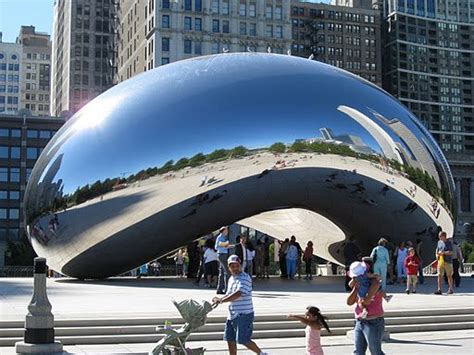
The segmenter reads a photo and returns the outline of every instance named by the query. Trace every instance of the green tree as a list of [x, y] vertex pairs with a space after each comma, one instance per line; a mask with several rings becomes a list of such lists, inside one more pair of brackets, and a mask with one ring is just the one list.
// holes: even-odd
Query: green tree
[[289, 150], [292, 152], [307, 152], [309, 149], [308, 145], [306, 142], [302, 141], [296, 141], [291, 145]]
[[284, 143], [280, 142], [276, 142], [269, 147], [269, 151], [270, 151], [274, 153], [285, 153], [286, 149], [286, 147]]
[[241, 145], [242, 146], [238, 146], [232, 149], [231, 152], [232, 157], [236, 158], [239, 157], [245, 156], [247, 154], [248, 150], [247, 148]]
[[158, 168], [158, 174], [165, 174], [173, 170], [174, 161], [172, 160], [170, 160], [166, 162], [162, 167]]
[[173, 168], [175, 170], [179, 170], [189, 165], [189, 159], [187, 158], [180, 158], [176, 163]]
[[228, 155], [228, 151], [224, 149], [219, 149], [214, 151], [207, 156], [207, 160], [210, 161], [214, 161], [219, 160], [224, 158]]
[[203, 153], [199, 153], [195, 155], [189, 160], [189, 162], [190, 166], [194, 167], [205, 163], [206, 159], [205, 155]]

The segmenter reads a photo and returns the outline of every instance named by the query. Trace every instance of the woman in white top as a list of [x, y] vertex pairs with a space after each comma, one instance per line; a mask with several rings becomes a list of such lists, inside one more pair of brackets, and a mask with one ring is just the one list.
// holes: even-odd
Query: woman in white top
[[397, 264], [397, 279], [398, 277], [400, 283], [404, 283], [406, 278], [406, 272], [404, 264], [405, 259], [408, 255], [408, 251], [406, 247], [404, 242], [401, 242], [399, 246], [395, 251], [395, 255]]
[[204, 273], [207, 280], [207, 287], [215, 287], [217, 279], [218, 273], [218, 257], [217, 253], [214, 248], [214, 244], [212, 240], [207, 240], [205, 244], [204, 261]]
[[252, 277], [253, 273], [253, 261], [255, 257], [256, 252], [252, 242], [249, 239], [246, 244], [247, 254], [246, 267], [246, 271], [249, 276]]

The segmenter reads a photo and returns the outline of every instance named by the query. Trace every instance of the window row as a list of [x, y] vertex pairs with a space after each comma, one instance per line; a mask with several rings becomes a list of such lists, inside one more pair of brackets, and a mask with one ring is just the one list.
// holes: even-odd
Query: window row
[[7, 85], [9, 86], [4, 85], [0, 85], [0, 93], [3, 92], [14, 93], [18, 93], [19, 91], [19, 86], [15, 85]]
[[0, 104], [6, 104], [4, 103], [15, 105], [17, 105], [19, 101], [18, 97], [14, 96], [0, 96]]
[[18, 82], [19, 82], [19, 75], [17, 74], [7, 74], [9, 75], [4, 74], [0, 74], [0, 81]]
[[[27, 138], [34, 139], [49, 139], [54, 135], [56, 131], [48, 130], [44, 130], [28, 129], [27, 132]], [[0, 137], [22, 138], [21, 137], [21, 130], [19, 129], [0, 128]]]
[[18, 220], [19, 218], [19, 209], [17, 208], [0, 208], [0, 220]]
[[18, 190], [0, 190], [0, 200], [20, 200], [20, 191]]
[[[0, 146], [0, 159], [20, 159], [21, 157], [21, 147], [17, 146]], [[32, 147], [28, 147], [27, 149], [26, 147], [27, 159], [33, 160], [36, 160], [42, 152], [43, 148]]]
[[0, 63], [0, 70], [7, 70], [7, 67], [9, 71], [19, 71], [20, 67], [20, 65], [18, 64], [11, 64], [11, 63], [7, 65], [6, 63]]
[[0, 182], [20, 182], [20, 168], [13, 167], [11, 168], [4, 167], [0, 167]]
[[51, 58], [50, 54], [40, 53], [27, 53], [26, 56], [27, 59], [31, 59], [35, 60], [39, 59], [40, 60], [50, 60]]
[[18, 239], [19, 237], [19, 229], [17, 228], [10, 228], [8, 229], [4, 228], [0, 228], [0, 242], [1, 240], [12, 239]]

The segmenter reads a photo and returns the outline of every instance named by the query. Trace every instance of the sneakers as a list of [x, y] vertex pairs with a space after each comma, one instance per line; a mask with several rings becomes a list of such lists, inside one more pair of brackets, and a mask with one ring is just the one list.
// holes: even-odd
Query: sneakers
[[408, 289], [405, 291], [408, 296], [410, 294], [410, 290]]
[[413, 290], [412, 293], [415, 294], [416, 294], [416, 290]]
[[451, 289], [449, 289], [448, 292], [448, 294], [452, 294], [455, 292]]
[[433, 293], [436, 295], [442, 295], [442, 291], [440, 290], [438, 290]]
[[390, 302], [393, 297], [393, 295], [388, 295], [384, 297], [384, 298], [387, 303]]
[[363, 308], [363, 310], [361, 314], [361, 318], [360, 316], [361, 319], [366, 319], [368, 315], [368, 311], [367, 308]]

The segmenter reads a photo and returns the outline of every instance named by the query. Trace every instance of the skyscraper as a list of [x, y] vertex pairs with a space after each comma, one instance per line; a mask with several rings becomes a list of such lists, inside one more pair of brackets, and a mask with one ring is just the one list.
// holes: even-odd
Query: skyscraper
[[383, 5], [385, 46], [384, 51], [384, 70], [383, 87], [413, 111], [430, 131], [443, 150], [450, 164], [456, 183], [458, 203], [458, 233], [463, 234], [462, 226], [467, 222], [474, 223], [474, 72], [474, 3], [470, 0], [452, 0], [446, 1], [424, 0], [420, 1], [410, 0], [386, 0]]
[[382, 67], [381, 50], [382, 46], [380, 12], [372, 8], [371, 0], [348, 0], [338, 1], [333, 5], [302, 0], [293, 0], [291, 9], [292, 31], [292, 54], [297, 56], [308, 57], [312, 55], [314, 59], [348, 70], [380, 86], [382, 82]]
[[56, 117], [67, 111], [73, 114], [93, 98], [112, 86], [114, 77], [113, 22], [115, 15], [115, 8], [112, 0], [55, 0], [54, 7], [52, 71], [51, 113]]
[[36, 32], [35, 26], [21, 26], [20, 32], [16, 42], [22, 46], [21, 72], [20, 76], [21, 80], [20, 88], [21, 94], [21, 103], [20, 107], [28, 110], [34, 115], [38, 115], [49, 116], [50, 110], [50, 83], [51, 61], [51, 43], [49, 34]]
[[263, 52], [269, 50], [275, 53], [285, 53], [291, 48], [291, 25], [289, 21], [290, 0], [270, 0], [266, 1], [248, 0], [243, 1], [229, 0], [165, 0], [161, 1], [155, 0], [145, 1], [131, 0], [119, 2], [117, 34], [118, 42], [118, 80], [122, 81], [144, 71], [179, 60], [204, 55], [221, 53], [225, 51], [235, 52], [256, 51]]
[[22, 46], [17, 43], [3, 43], [1, 33], [0, 31], [0, 113], [15, 113], [21, 108], [20, 81], [22, 50]]

